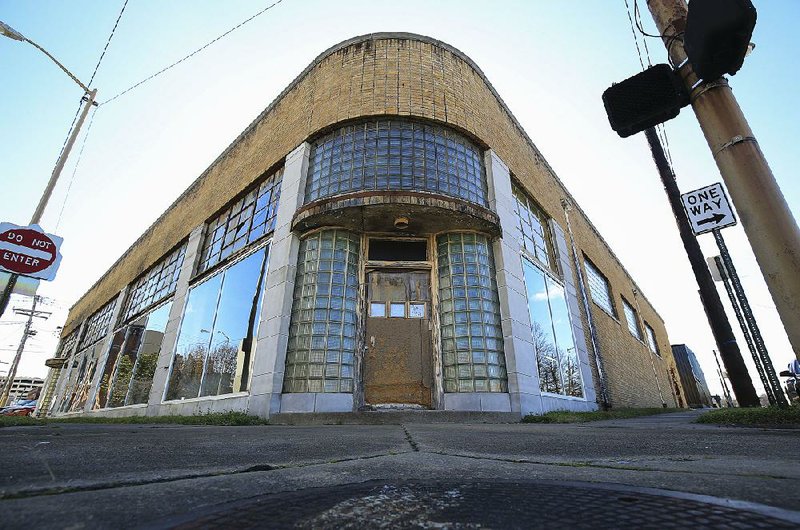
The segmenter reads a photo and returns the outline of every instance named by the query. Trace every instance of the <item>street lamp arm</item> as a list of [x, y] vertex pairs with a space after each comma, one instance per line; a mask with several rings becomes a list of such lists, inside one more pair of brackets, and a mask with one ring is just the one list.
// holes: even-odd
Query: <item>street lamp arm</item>
[[84, 84], [72, 73], [59, 61], [45, 49], [33, 41], [25, 37], [25, 42], [27, 42], [39, 50], [47, 56], [63, 71], [77, 84], [87, 93], [91, 90]]

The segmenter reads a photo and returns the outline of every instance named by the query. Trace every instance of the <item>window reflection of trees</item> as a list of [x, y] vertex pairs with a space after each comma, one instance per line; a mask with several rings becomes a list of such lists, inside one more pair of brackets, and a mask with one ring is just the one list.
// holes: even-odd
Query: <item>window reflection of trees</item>
[[525, 257], [523, 265], [533, 339], [542, 392], [578, 397], [583, 397], [583, 391], [580, 366], [574, 341], [564, 288]]
[[268, 251], [264, 247], [219, 272], [190, 290], [170, 375], [166, 396], [166, 400], [218, 395], [247, 390], [253, 338], [256, 332], [264, 288], [264, 278]]

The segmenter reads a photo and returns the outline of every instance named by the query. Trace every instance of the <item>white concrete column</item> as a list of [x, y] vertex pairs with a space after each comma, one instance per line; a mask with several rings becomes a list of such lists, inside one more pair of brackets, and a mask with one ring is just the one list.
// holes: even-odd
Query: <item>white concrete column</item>
[[255, 348], [248, 409], [249, 414], [266, 417], [279, 411], [292, 306], [300, 238], [292, 232], [291, 224], [296, 210], [303, 205], [306, 177], [309, 165], [310, 145], [304, 142], [291, 152], [286, 158], [281, 184], [281, 192], [276, 218], [275, 230], [272, 237], [263, 303]]
[[574, 340], [579, 360], [585, 400], [592, 405], [588, 410], [596, 410], [596, 392], [590, 365], [590, 355], [587, 345], [587, 332], [583, 327], [583, 321], [580, 310], [580, 302], [578, 290], [576, 283], [576, 274], [580, 274], [580, 271], [575, 271], [573, 266], [574, 262], [571, 258], [570, 247], [567, 242], [564, 231], [554, 220], [550, 218], [550, 228], [553, 236], [560, 268], [563, 273], [563, 277]]
[[193, 229], [189, 236], [183, 262], [180, 271], [173, 298], [168, 321], [166, 326], [149, 396], [146, 415], [158, 415], [166, 388], [171, 361], [174, 353], [180, 324], [184, 309], [189, 288], [189, 284], [199, 261], [205, 228], [205, 224], [201, 224]]
[[94, 404], [99, 386], [105, 367], [113, 340], [113, 336], [123, 308], [127, 294], [128, 286], [125, 286], [119, 293], [116, 299], [111, 318], [108, 325], [109, 327], [107, 333], [98, 343], [94, 348], [100, 348], [101, 353], [98, 358], [89, 393], [84, 409], [86, 412], [91, 411]]
[[511, 409], [524, 415], [542, 413], [538, 374], [521, 259], [523, 240], [515, 208], [509, 169], [493, 151], [489, 150], [485, 155], [490, 207], [499, 217], [503, 236], [494, 242], [494, 255], [502, 324]]

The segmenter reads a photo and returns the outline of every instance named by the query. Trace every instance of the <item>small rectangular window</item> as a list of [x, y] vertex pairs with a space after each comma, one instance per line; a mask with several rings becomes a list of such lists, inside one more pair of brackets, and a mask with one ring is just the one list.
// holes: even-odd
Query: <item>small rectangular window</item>
[[378, 318], [379, 317], [386, 317], [386, 307], [385, 302], [371, 302], [370, 307], [370, 316]]
[[632, 306], [623, 298], [623, 307], [628, 327], [631, 334], [639, 340], [642, 340], [642, 336], [640, 328], [638, 324], [638, 320], [636, 312]]
[[390, 305], [390, 317], [401, 318], [405, 318], [405, 308], [406, 304], [403, 302], [391, 302]]
[[368, 259], [376, 261], [427, 261], [427, 242], [416, 240], [396, 240], [370, 239], [369, 246]]
[[417, 318], [421, 319], [425, 318], [425, 311], [426, 303], [421, 303], [413, 302], [409, 304], [409, 318]]
[[607, 279], [591, 261], [584, 257], [584, 263], [586, 271], [589, 290], [593, 301], [599, 306], [613, 316], [616, 316], [613, 303], [610, 286]]
[[660, 352], [658, 348], [654, 330], [650, 325], [645, 322], [645, 327], [647, 342], [649, 347], [652, 352], [660, 356]]

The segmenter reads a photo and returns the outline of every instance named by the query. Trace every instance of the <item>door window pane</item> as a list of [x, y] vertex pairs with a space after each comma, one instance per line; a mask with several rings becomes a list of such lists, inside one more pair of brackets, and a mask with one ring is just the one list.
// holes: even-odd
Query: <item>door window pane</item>
[[385, 302], [371, 302], [370, 307], [370, 317], [386, 317], [386, 306]]
[[426, 303], [418, 303], [410, 302], [409, 305], [409, 318], [425, 318], [425, 311]]
[[390, 303], [390, 317], [397, 317], [401, 318], [405, 317], [405, 303], [403, 302], [401, 303]]

